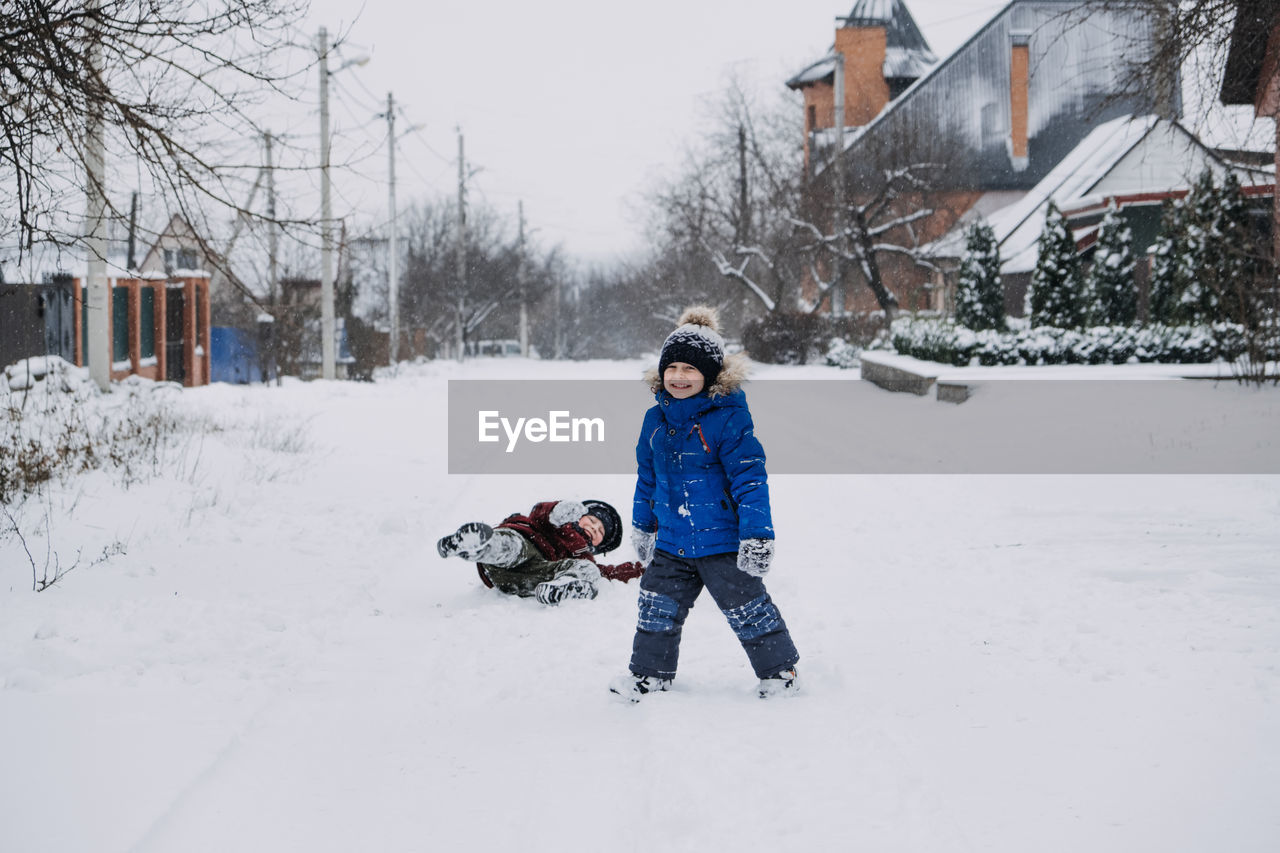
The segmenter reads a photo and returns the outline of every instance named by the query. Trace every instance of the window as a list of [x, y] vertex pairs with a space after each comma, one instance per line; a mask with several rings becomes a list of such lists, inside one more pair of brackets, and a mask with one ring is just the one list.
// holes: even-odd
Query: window
[[140, 301], [140, 326], [139, 330], [140, 342], [140, 357], [145, 360], [155, 357], [155, 290], [151, 287], [143, 287], [139, 289]]
[[129, 361], [129, 287], [116, 286], [111, 288], [112, 302], [112, 361], [117, 362]]
[[199, 267], [197, 252], [193, 249], [184, 248], [164, 249], [164, 262], [166, 271], [171, 272], [176, 269], [195, 269]]
[[981, 123], [983, 138], [983, 145], [988, 146], [997, 144], [1003, 140], [1006, 131], [999, 104], [994, 103], [987, 103], [981, 109]]

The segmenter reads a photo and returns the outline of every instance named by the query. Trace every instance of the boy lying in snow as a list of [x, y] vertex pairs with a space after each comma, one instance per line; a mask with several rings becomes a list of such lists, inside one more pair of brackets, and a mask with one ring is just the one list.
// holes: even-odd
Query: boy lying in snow
[[642, 575], [643, 567], [633, 562], [616, 565], [597, 565], [593, 557], [616, 548], [621, 540], [622, 522], [616, 510], [605, 502], [593, 500], [582, 502], [569, 500], [540, 502], [526, 515], [512, 514], [495, 527], [479, 522], [464, 523], [456, 532], [440, 539], [436, 547], [441, 557], [457, 556], [476, 563], [480, 578], [485, 585], [510, 595], [533, 597], [545, 605], [555, 605], [566, 599], [593, 599], [597, 594], [597, 582], [601, 577], [625, 582]]

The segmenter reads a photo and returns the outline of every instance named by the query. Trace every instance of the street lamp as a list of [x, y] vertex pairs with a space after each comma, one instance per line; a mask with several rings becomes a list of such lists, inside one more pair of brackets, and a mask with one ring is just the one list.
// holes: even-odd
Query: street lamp
[[332, 216], [329, 170], [330, 164], [329, 91], [329, 76], [353, 65], [365, 65], [369, 57], [363, 56], [348, 60], [331, 72], [328, 67], [328, 49], [327, 30], [321, 26], [318, 34], [320, 101], [321, 189], [322, 198], [321, 225], [322, 250], [321, 267], [321, 334], [322, 378], [331, 380], [336, 377], [335, 363], [336, 359], [335, 330]]

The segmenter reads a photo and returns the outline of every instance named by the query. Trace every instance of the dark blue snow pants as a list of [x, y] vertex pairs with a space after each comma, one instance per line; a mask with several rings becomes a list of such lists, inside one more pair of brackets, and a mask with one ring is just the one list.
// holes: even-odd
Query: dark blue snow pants
[[757, 677], [766, 678], [792, 666], [798, 661], [798, 655], [782, 616], [766, 591], [762, 580], [738, 570], [736, 551], [687, 560], [658, 550], [642, 577], [638, 603], [639, 615], [630, 668], [636, 674], [672, 679], [676, 673], [683, 623], [704, 585], [726, 617], [746, 652]]

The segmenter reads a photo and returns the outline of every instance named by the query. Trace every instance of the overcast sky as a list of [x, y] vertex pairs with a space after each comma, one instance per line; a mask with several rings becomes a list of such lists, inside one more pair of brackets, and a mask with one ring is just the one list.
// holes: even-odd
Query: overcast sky
[[[457, 127], [463, 130], [474, 197], [514, 216], [517, 202], [523, 200], [527, 221], [542, 245], [562, 244], [572, 256], [603, 260], [641, 248], [638, 196], [678, 159], [700, 129], [700, 107], [726, 86], [731, 74], [776, 87], [832, 44], [836, 16], [849, 14], [851, 0], [652, 0], [643, 4], [602, 3], [597, 0], [483, 0], [479, 2], [407, 4], [390, 0], [369, 0], [363, 8], [335, 0], [313, 0], [309, 31], [348, 32], [343, 58], [367, 55], [371, 61], [334, 75], [331, 95], [336, 163], [345, 155], [358, 159], [358, 169], [335, 174], [335, 212], [367, 227], [384, 221], [387, 208], [385, 123], [375, 119], [390, 90], [404, 110], [398, 127], [410, 122], [424, 126], [399, 140], [396, 191], [402, 207], [417, 197], [452, 194], [456, 187]], [[937, 54], [947, 55], [1005, 4], [984, 0], [915, 0], [907, 4]]]
[[[490, 0], [421, 4], [368, 0], [362, 10], [348, 0], [312, 0], [309, 31], [347, 32], [341, 59], [369, 56], [369, 62], [333, 75], [334, 161], [355, 160], [356, 167], [334, 174], [335, 210], [361, 231], [385, 223], [387, 206], [386, 122], [376, 118], [391, 90], [404, 113], [398, 125], [422, 124], [398, 142], [397, 191], [401, 209], [416, 198], [454, 194], [457, 182], [457, 128], [464, 132], [473, 198], [514, 216], [520, 200], [536, 239], [545, 246], [560, 244], [573, 256], [603, 261], [642, 248], [639, 197], [670, 170], [706, 123], [699, 111], [736, 76], [759, 87], [781, 87], [787, 78], [824, 53], [834, 40], [835, 16], [849, 14], [853, 0], [653, 0], [639, 5], [593, 0]], [[908, 7], [939, 59], [948, 56], [1007, 3], [988, 0], [908, 0]], [[298, 134], [314, 133], [315, 113], [299, 120]]]

